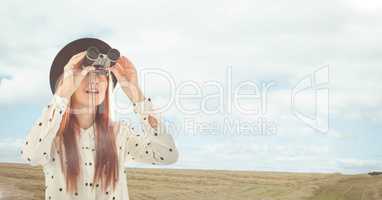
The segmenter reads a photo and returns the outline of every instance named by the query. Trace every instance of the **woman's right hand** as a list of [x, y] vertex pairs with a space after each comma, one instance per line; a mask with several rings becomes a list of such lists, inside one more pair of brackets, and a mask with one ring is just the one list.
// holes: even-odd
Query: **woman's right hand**
[[96, 69], [92, 66], [88, 66], [83, 69], [81, 69], [81, 64], [86, 54], [86, 51], [83, 51], [71, 57], [71, 58], [65, 66], [64, 68], [62, 84], [58, 86], [58, 88], [56, 92], [59, 96], [69, 99], [76, 90], [80, 85], [81, 81], [85, 78], [89, 71], [94, 70]]

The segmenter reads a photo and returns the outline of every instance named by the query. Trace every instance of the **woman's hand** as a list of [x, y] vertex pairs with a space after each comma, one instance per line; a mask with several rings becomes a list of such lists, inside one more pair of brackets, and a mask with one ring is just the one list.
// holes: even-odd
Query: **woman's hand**
[[56, 92], [59, 96], [69, 99], [76, 90], [80, 85], [81, 82], [89, 72], [90, 71], [96, 69], [92, 66], [90, 66], [83, 68], [85, 69], [81, 69], [81, 62], [84, 58], [87, 52], [83, 51], [71, 57], [71, 58], [65, 66], [64, 68], [62, 84], [59, 86]]
[[[110, 69], [116, 77], [122, 88], [125, 94], [129, 97], [132, 102], [139, 102], [144, 100], [144, 96], [141, 90], [140, 89], [138, 82], [138, 78], [136, 69], [130, 60], [123, 56], [121, 56], [117, 61], [115, 65], [113, 65]], [[156, 118], [150, 115], [149, 114], [148, 119], [148, 120], [150, 124], [153, 128], [157, 128], [158, 122]]]
[[138, 79], [137, 72], [135, 67], [130, 60], [123, 56], [121, 56], [117, 61], [115, 65], [113, 65], [110, 69], [116, 77], [122, 88], [125, 94], [129, 97], [132, 102], [138, 102], [144, 99], [144, 96], [138, 84]]

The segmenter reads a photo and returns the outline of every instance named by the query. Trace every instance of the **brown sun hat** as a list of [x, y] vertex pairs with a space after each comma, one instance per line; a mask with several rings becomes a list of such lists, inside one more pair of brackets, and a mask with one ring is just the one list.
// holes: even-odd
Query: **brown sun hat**
[[[60, 50], [55, 57], [52, 63], [50, 70], [50, 87], [53, 94], [55, 93], [55, 86], [57, 81], [59, 77], [63, 72], [64, 71], [64, 67], [68, 62], [72, 56], [83, 51], [87, 51], [86, 50], [88, 47], [93, 46], [97, 47], [101, 53], [106, 54], [112, 47], [105, 42], [99, 39], [93, 38], [80, 38], [69, 43]], [[112, 78], [113, 82], [113, 87], [114, 89], [117, 83], [117, 80], [113, 73], [111, 73]]]

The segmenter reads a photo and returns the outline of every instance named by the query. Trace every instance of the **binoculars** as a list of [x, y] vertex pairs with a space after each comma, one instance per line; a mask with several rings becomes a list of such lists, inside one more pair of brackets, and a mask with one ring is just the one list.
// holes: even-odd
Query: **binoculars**
[[92, 46], [86, 49], [86, 55], [82, 64], [82, 67], [90, 66], [94, 66], [97, 74], [104, 74], [108, 75], [108, 71], [107, 68], [115, 64], [117, 60], [118, 60], [120, 56], [120, 52], [116, 49], [111, 49], [106, 53], [108, 54], [102, 54], [97, 47]]

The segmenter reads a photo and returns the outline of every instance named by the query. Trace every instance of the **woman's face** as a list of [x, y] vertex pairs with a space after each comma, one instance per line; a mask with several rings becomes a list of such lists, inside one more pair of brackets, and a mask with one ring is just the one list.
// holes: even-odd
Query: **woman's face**
[[97, 75], [94, 71], [90, 71], [82, 81], [80, 85], [74, 93], [72, 97], [73, 103], [82, 106], [93, 107], [101, 104], [103, 101], [105, 97], [108, 84], [108, 77], [105, 75]]

